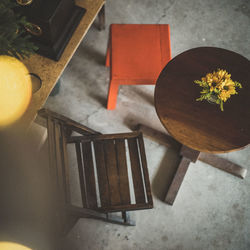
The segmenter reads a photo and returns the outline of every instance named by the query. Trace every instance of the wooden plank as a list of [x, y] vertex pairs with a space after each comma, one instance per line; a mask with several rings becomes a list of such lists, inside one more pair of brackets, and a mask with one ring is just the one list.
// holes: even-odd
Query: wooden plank
[[81, 144], [77, 142], [75, 145], [77, 160], [78, 166], [79, 176], [81, 191], [82, 201], [83, 207], [88, 207], [87, 198], [87, 196], [85, 186], [85, 179], [83, 166], [81, 152], [80, 145]]
[[70, 127], [77, 132], [84, 135], [99, 134], [101, 134], [100, 133], [89, 128], [67, 117], [57, 113], [44, 108], [38, 111], [39, 116], [41, 116], [45, 118], [49, 117], [48, 116], [52, 117], [58, 121], [61, 122], [69, 127]]
[[49, 156], [50, 174], [53, 182], [56, 181], [57, 181], [56, 162], [55, 142], [54, 133], [54, 123], [50, 117], [47, 118], [48, 137], [48, 142]]
[[105, 6], [104, 4], [98, 14], [99, 22], [99, 30], [104, 30], [105, 28]]
[[143, 133], [144, 137], [146, 137], [150, 139], [168, 147], [171, 147], [179, 151], [181, 144], [174, 139], [174, 138], [167, 134], [147, 126], [143, 124], [139, 124], [136, 129]]
[[190, 148], [184, 145], [183, 144], [180, 151], [180, 155], [181, 155], [189, 159], [194, 163], [196, 162], [199, 156], [200, 152], [196, 150]]
[[144, 178], [145, 187], [148, 201], [149, 204], [153, 204], [153, 201], [151, 191], [151, 187], [150, 183], [148, 170], [146, 157], [144, 143], [142, 134], [139, 135], [138, 141], [140, 152], [142, 166]]
[[64, 176], [62, 166], [62, 160], [61, 149], [60, 138], [61, 140], [60, 131], [60, 126], [58, 123], [54, 122], [54, 128], [55, 136], [54, 134], [55, 140], [55, 153], [56, 159], [55, 157], [56, 165], [57, 177], [57, 181], [60, 192], [60, 197], [62, 198], [62, 202], [66, 203], [65, 187]]
[[140, 203], [136, 204], [131, 204], [125, 205], [123, 204], [119, 205], [115, 205], [107, 207], [102, 208], [98, 208], [97, 211], [106, 212], [116, 212], [127, 211], [138, 210], [149, 209], [153, 208], [153, 204], [145, 203]]
[[129, 184], [128, 173], [126, 157], [125, 140], [123, 139], [116, 139], [115, 142], [117, 157], [117, 162], [119, 178], [119, 184], [121, 199], [122, 204], [124, 204], [126, 205], [131, 203], [130, 196]]
[[64, 126], [61, 125], [60, 128], [61, 126], [60, 132], [61, 130], [61, 143], [62, 157], [62, 161], [63, 167], [65, 188], [66, 200], [67, 203], [70, 203], [70, 187], [69, 172], [68, 159], [67, 146], [66, 141], [66, 137], [64, 131], [65, 130]]
[[95, 211], [88, 209], [83, 209], [76, 206], [71, 206], [67, 207], [68, 214], [69, 213], [75, 216], [83, 218], [91, 218], [98, 219], [112, 223], [124, 225], [133, 226], [136, 224], [134, 222], [130, 220], [126, 222], [124, 222], [124, 219], [120, 216], [116, 216], [111, 214]]
[[229, 173], [238, 177], [244, 179], [247, 173], [247, 169], [244, 168], [232, 162], [217, 156], [213, 154], [205, 153], [201, 153], [199, 159], [199, 160], [208, 164], [219, 169]]
[[136, 138], [128, 139], [129, 152], [131, 164], [131, 170], [133, 178], [133, 182], [135, 194], [136, 203], [145, 203], [145, 195], [143, 183], [141, 168], [140, 162], [138, 149], [137, 142]]
[[106, 140], [111, 139], [109, 140], [118, 139], [123, 139], [134, 138], [138, 136], [139, 134], [139, 132], [131, 132], [129, 133], [110, 134], [106, 134], [104, 135], [100, 134], [84, 136], [73, 136], [69, 138], [67, 142], [69, 143], [73, 143], [77, 141], [83, 142], [87, 141], [86, 142], [93, 140]]
[[166, 199], [165, 197], [165, 202], [171, 205], [174, 203], [176, 197], [181, 185], [183, 181], [188, 168], [191, 161], [183, 156], [180, 161], [179, 165], [171, 184], [167, 192]]
[[88, 206], [90, 208], [97, 208], [97, 203], [96, 186], [95, 181], [94, 166], [93, 161], [91, 143], [89, 142], [85, 142], [87, 143], [82, 143], [82, 152], [84, 167], [85, 176], [86, 186], [86, 190]]
[[117, 205], [121, 203], [121, 200], [119, 190], [119, 182], [117, 165], [116, 154], [115, 145], [113, 140], [107, 140], [104, 142], [105, 162], [108, 176], [110, 195], [110, 199], [111, 205]]
[[96, 141], [98, 142], [94, 142], [94, 146], [96, 163], [97, 173], [99, 189], [101, 203], [101, 207], [106, 207], [110, 205], [110, 196], [108, 179], [106, 167], [105, 162], [105, 157], [104, 153], [103, 142], [101, 141]]

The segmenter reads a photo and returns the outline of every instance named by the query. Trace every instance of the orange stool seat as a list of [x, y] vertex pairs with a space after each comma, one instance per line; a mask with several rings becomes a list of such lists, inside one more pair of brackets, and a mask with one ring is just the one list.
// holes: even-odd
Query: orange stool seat
[[170, 28], [168, 24], [110, 24], [110, 34], [108, 48], [106, 58], [106, 66], [110, 68], [110, 79], [108, 96], [107, 109], [115, 109], [119, 85], [154, 85], [161, 71], [166, 65], [171, 58], [170, 37]]

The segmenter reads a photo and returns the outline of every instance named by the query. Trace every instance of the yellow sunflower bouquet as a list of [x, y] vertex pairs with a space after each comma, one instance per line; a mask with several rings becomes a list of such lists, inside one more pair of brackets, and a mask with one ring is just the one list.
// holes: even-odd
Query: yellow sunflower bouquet
[[207, 100], [208, 102], [213, 103], [220, 105], [220, 108], [222, 112], [223, 110], [223, 103], [227, 101], [231, 96], [239, 93], [235, 90], [242, 87], [242, 86], [239, 82], [231, 80], [231, 74], [229, 74], [226, 70], [218, 69], [218, 70], [211, 73], [206, 74], [206, 76], [201, 78], [201, 80], [196, 80], [193, 82], [197, 84], [204, 89], [200, 92], [201, 96], [197, 99], [195, 100], [198, 101]]

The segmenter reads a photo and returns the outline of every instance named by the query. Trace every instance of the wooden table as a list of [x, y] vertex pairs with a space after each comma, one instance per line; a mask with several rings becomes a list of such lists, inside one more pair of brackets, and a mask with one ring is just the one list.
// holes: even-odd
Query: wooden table
[[23, 116], [20, 122], [24, 127], [28, 127], [35, 119], [37, 114], [37, 111], [42, 108], [55, 85], [59, 79], [65, 68], [74, 54], [79, 45], [86, 34], [99, 12], [100, 23], [103, 29], [104, 19], [104, 8], [105, 0], [76, 0], [76, 4], [86, 9], [86, 12], [70, 40], [63, 53], [59, 61], [57, 62], [36, 54], [25, 60], [24, 59], [24, 64], [28, 67], [29, 71], [38, 75], [39, 75], [42, 80], [42, 86], [40, 90], [33, 94], [31, 102], [26, 112]]
[[[224, 49], [209, 47], [201, 47], [186, 51], [171, 60], [162, 71], [157, 81], [155, 92], [155, 105], [157, 113], [163, 125], [172, 137], [182, 144], [180, 152], [181, 160], [175, 175], [167, 193], [165, 201], [170, 204], [173, 204], [190, 162], [194, 162], [198, 159], [223, 170], [242, 178], [246, 176], [246, 170], [240, 166], [214, 155], [216, 153], [223, 153], [241, 149], [247, 146], [250, 142], [250, 61], [239, 54]], [[232, 96], [224, 105], [224, 112], [221, 111], [219, 105], [211, 104], [205, 101], [199, 102], [195, 100], [200, 96], [201, 88], [196, 84], [194, 84], [194, 80], [199, 80], [208, 73], [218, 69], [216, 68], [224, 69], [231, 73], [232, 79], [241, 83], [243, 88], [239, 90], [239, 94]]]

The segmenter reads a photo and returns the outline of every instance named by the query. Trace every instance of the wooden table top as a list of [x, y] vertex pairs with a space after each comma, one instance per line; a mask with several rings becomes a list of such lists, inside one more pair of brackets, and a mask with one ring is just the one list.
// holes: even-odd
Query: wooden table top
[[35, 54], [28, 59], [24, 60], [24, 64], [28, 67], [29, 71], [38, 75], [39, 75], [42, 80], [42, 86], [40, 90], [33, 94], [31, 102], [26, 112], [23, 116], [20, 122], [23, 126], [29, 126], [36, 117], [38, 110], [42, 108], [51, 92], [76, 50], [79, 45], [86, 34], [91, 25], [95, 19], [98, 13], [104, 4], [106, 0], [76, 0], [77, 5], [86, 9], [86, 12], [70, 40], [63, 53], [59, 61], [57, 62], [45, 57]]
[[[250, 144], [250, 61], [241, 55], [231, 51], [223, 49], [211, 47], [202, 47], [189, 50], [182, 53], [171, 60], [162, 71], [157, 81], [155, 91], [155, 105], [157, 113], [163, 125], [174, 138], [181, 143], [191, 148], [202, 152], [217, 153], [223, 153], [238, 150]], [[195, 101], [200, 95], [201, 87], [194, 83], [194, 80], [199, 80], [208, 73], [218, 69], [226, 69], [231, 75], [232, 80], [240, 82], [243, 88], [238, 91], [239, 95], [234, 95], [224, 103], [224, 112], [221, 111], [219, 105], [211, 104], [206, 101]]]

